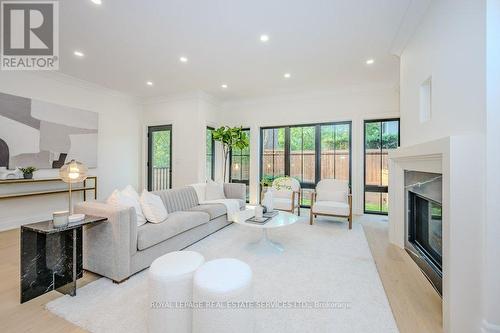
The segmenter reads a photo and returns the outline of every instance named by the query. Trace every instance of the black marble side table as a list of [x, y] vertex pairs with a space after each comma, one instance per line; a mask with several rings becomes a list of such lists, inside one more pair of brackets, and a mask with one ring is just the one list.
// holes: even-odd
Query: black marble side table
[[83, 276], [82, 243], [82, 227], [89, 224], [106, 222], [107, 218], [87, 215], [84, 220], [68, 224], [67, 226], [56, 228], [51, 220], [21, 226], [21, 273], [20, 277], [21, 287], [21, 304], [50, 291], [55, 290], [72, 296], [76, 296], [76, 281]]

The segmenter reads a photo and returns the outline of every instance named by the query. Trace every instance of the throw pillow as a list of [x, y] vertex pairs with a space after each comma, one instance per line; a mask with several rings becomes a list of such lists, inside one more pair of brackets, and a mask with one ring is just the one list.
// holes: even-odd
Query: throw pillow
[[168, 213], [163, 203], [162, 199], [158, 196], [145, 190], [144, 189], [140, 197], [140, 203], [144, 214], [148, 222], [155, 223], [159, 223], [163, 222], [167, 219]]
[[107, 199], [107, 203], [113, 205], [117, 206], [134, 207], [136, 214], [137, 226], [140, 226], [146, 223], [146, 219], [144, 216], [139, 200], [139, 196], [135, 190], [129, 185], [123, 191], [114, 190], [110, 197]]
[[210, 201], [208, 200], [212, 200], [225, 199], [224, 189], [223, 188], [223, 184], [220, 184], [211, 180], [210, 179], [207, 183], [205, 191], [205, 200]]

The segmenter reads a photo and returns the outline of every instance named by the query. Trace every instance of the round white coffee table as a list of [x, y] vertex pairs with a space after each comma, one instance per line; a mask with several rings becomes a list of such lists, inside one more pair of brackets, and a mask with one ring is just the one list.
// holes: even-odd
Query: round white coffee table
[[283, 227], [293, 224], [298, 221], [299, 217], [289, 212], [279, 211], [279, 213], [263, 224], [259, 224], [247, 222], [245, 221], [255, 215], [253, 208], [237, 213], [234, 217], [234, 222], [247, 227], [261, 229], [262, 231], [262, 236], [259, 241], [249, 244], [248, 248], [264, 252], [283, 252], [284, 250], [282, 245], [268, 238], [268, 229]]

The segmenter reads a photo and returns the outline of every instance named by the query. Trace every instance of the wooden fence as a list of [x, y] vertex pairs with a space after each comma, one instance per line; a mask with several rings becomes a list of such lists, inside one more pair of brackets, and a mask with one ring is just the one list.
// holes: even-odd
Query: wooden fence
[[[345, 180], [349, 179], [350, 156], [348, 150], [327, 151], [323, 150], [321, 153], [321, 179], [329, 178], [333, 178]], [[381, 153], [380, 150], [367, 150], [366, 161], [366, 183], [369, 185], [381, 185], [386, 186], [388, 183], [388, 166], [387, 151]], [[304, 151], [303, 155], [291, 152], [290, 157], [290, 176], [299, 178], [304, 182], [314, 183], [315, 179], [315, 151]], [[263, 175], [283, 175], [285, 172], [285, 158], [284, 151], [275, 151], [273, 156], [273, 151], [266, 151], [263, 157]]]

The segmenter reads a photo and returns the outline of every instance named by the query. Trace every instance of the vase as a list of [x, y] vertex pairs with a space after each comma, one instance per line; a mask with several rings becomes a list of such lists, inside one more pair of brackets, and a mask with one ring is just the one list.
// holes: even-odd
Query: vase
[[33, 173], [24, 173], [23, 175], [24, 179], [32, 179], [33, 177]]

